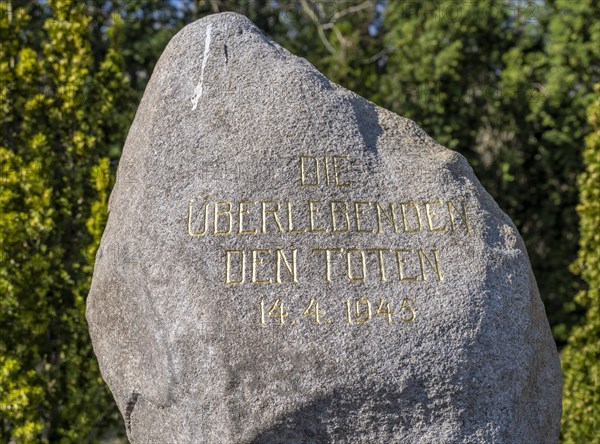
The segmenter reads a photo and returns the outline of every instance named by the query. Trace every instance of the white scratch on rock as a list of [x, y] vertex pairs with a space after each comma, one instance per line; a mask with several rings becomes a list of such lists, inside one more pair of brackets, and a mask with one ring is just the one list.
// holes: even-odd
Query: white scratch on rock
[[192, 110], [196, 109], [198, 102], [202, 95], [203, 89], [204, 73], [210, 49], [211, 39], [212, 23], [210, 23], [207, 28], [204, 47], [204, 53], [201, 68], [200, 80], [194, 91], [194, 94], [191, 100], [193, 105]]

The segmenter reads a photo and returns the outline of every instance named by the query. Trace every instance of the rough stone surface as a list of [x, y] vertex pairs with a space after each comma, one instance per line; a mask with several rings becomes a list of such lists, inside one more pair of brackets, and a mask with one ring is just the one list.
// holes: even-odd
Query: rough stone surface
[[[556, 443], [561, 406], [561, 376], [557, 353], [524, 246], [515, 226], [484, 190], [463, 157], [437, 144], [411, 121], [395, 115], [330, 82], [310, 64], [269, 40], [243, 16], [228, 13], [208, 17], [187, 26], [172, 39], [157, 65], [142, 100], [123, 151], [106, 229], [98, 253], [87, 309], [90, 332], [103, 375], [120, 407], [131, 443]], [[208, 208], [207, 230], [204, 234], [204, 208]]]

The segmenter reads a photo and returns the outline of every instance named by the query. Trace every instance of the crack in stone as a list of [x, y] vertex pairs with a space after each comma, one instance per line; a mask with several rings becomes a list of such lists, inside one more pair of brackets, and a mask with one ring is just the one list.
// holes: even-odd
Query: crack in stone
[[209, 56], [212, 36], [212, 23], [209, 23], [207, 27], [204, 45], [204, 51], [201, 69], [200, 79], [198, 84], [195, 89], [194, 94], [192, 98], [192, 103], [193, 105], [192, 110], [195, 110], [201, 97], [203, 93], [204, 74], [206, 66], [207, 61]]
[[127, 403], [125, 414], [125, 418], [127, 430], [129, 432], [131, 432], [131, 416], [136, 405], [141, 395], [141, 394], [136, 391], [133, 391]]

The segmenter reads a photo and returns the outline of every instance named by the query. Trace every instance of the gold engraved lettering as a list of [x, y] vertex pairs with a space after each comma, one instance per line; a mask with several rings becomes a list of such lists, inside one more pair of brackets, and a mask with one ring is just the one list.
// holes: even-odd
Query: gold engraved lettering
[[465, 228], [467, 233], [470, 233], [470, 226], [468, 221], [466, 208], [464, 202], [459, 202], [462, 208], [462, 212], [453, 202], [449, 201], [447, 203], [448, 211], [450, 215], [451, 229], [452, 232], [456, 231], [455, 220], [452, 210], [453, 208], [458, 214]]
[[303, 233], [307, 232], [307, 228], [301, 229], [294, 229], [293, 223], [292, 212], [292, 203], [289, 201], [287, 201], [287, 206], [288, 226], [288, 230], [286, 230], [290, 233]]
[[379, 304], [376, 312], [376, 316], [385, 316], [387, 319], [388, 324], [392, 324], [392, 318], [395, 313], [390, 309], [390, 307], [389, 303], [384, 300], [384, 298], [380, 298]]
[[346, 300], [345, 302], [346, 312], [346, 319], [347, 323], [351, 325], [352, 323], [351, 311], [350, 306], [350, 300]]
[[272, 252], [271, 250], [261, 249], [252, 250], [252, 283], [263, 284], [272, 284], [272, 279], [270, 278], [267, 280], [262, 280], [258, 278], [258, 266], [263, 264], [264, 260], [258, 255]]
[[416, 277], [406, 277], [404, 271], [405, 259], [404, 254], [414, 254], [414, 250], [409, 250], [397, 249], [395, 250], [398, 270], [399, 278], [400, 281], [415, 281], [419, 279]]
[[445, 224], [443, 227], [434, 228], [434, 223], [431, 218], [438, 214], [431, 208], [431, 205], [442, 205], [442, 201], [432, 201], [425, 203], [426, 215], [428, 230], [434, 232], [443, 232], [448, 230]]
[[413, 302], [416, 300], [413, 298], [403, 298], [400, 309], [400, 311], [405, 311], [405, 310], [409, 312], [409, 318], [401, 317], [402, 322], [403, 321], [409, 323], [413, 322], [415, 320], [416, 314], [415, 309], [410, 305], [408, 304]]
[[363, 209], [360, 207], [366, 205], [371, 206], [371, 202], [362, 202], [358, 201], [360, 202], [354, 202], [355, 215], [355, 219], [357, 232], [362, 233], [373, 233], [376, 231], [374, 230], [366, 230], [361, 228], [361, 220], [360, 218], [363, 214]]
[[[317, 158], [313, 156], [300, 156], [301, 183], [301, 186], [316, 186], [320, 184], [319, 162]], [[311, 182], [309, 178], [306, 177], [307, 169], [305, 162], [307, 159], [313, 162], [314, 168], [314, 182]]]
[[264, 327], [265, 325], [265, 314], [264, 299], [261, 299], [260, 304], [260, 319], [259, 321], [260, 325]]
[[390, 224], [392, 225], [394, 233], [397, 233], [396, 217], [394, 205], [393, 203], [390, 203], [388, 209], [389, 207], [390, 213], [386, 213], [384, 209], [379, 202], [375, 202], [376, 207], [377, 211], [377, 224], [378, 226], [377, 231], [378, 235], [383, 233], [382, 226], [382, 220], [381, 215], [383, 214]]
[[[416, 203], [412, 202], [404, 202], [400, 203], [403, 225], [403, 231], [406, 233], [415, 233], [421, 231], [422, 227], [421, 218], [419, 208]], [[415, 228], [411, 229], [410, 226], [407, 215], [407, 211], [406, 209], [408, 206], [413, 207], [416, 213], [416, 218], [418, 226]]]
[[[341, 201], [330, 201], [331, 222], [332, 226], [332, 233], [345, 233], [349, 232], [350, 228], [350, 222], [348, 210], [348, 203]], [[338, 229], [336, 219], [336, 214], [342, 215], [346, 223], [346, 227], [343, 229]], [[343, 210], [336, 210], [336, 205], [343, 206]]]
[[[355, 322], [359, 324], [364, 324], [371, 320], [372, 314], [372, 309], [370, 301], [367, 298], [363, 297], [355, 300], [355, 311], [356, 317]], [[363, 303], [366, 307], [366, 311], [361, 311], [360, 307]]]
[[[271, 306], [266, 315], [270, 318], [273, 317], [278, 319], [280, 325], [285, 325], [285, 319], [288, 315], [283, 308], [283, 302], [276, 298], [274, 302]], [[260, 306], [260, 316], [259, 323], [263, 328], [266, 324], [266, 319], [265, 312], [266, 312], [264, 299], [261, 299], [259, 306]]]
[[[398, 310], [392, 310], [391, 305], [384, 297], [380, 297], [376, 305], [366, 296], [354, 299], [350, 298], [343, 300], [347, 325], [361, 325], [366, 324], [383, 316], [388, 325], [395, 324], [397, 319], [405, 323], [412, 323], [416, 320], [415, 298], [404, 297], [400, 299], [400, 304]], [[285, 311], [284, 305], [288, 302], [278, 298], [271, 301], [263, 297], [259, 302], [259, 324], [262, 328], [268, 324], [282, 326], [286, 324], [293, 326], [301, 319], [292, 319], [286, 320], [290, 314]], [[334, 319], [323, 319], [327, 313], [320, 308], [318, 300], [312, 297], [300, 313], [304, 316], [310, 318], [315, 325], [331, 324]], [[295, 312], [295, 306], [292, 310]]]
[[347, 156], [333, 156], [333, 165], [335, 182], [336, 186], [341, 187], [346, 187], [351, 185], [348, 183], [342, 183], [340, 177], [340, 172], [341, 174], [340, 167], [341, 165], [338, 164], [338, 159], [341, 163], [342, 160], [347, 160], [350, 158]]
[[329, 158], [330, 157], [326, 156], [324, 158], [326, 177], [326, 183], [328, 186], [331, 185], [330, 177]]
[[386, 252], [390, 252], [390, 249], [385, 249], [377, 248], [373, 249], [369, 249], [366, 251], [374, 252], [378, 252], [379, 266], [381, 282], [386, 282], [388, 281], [385, 270], [384, 257], [383, 253]]
[[[272, 214], [275, 222], [278, 228], [280, 233], [283, 233], [283, 228], [280, 222], [278, 214], [281, 205], [277, 202], [271, 201], [261, 201], [262, 213], [262, 234], [266, 234], [266, 214]], [[267, 207], [268, 204], [275, 204], [275, 209], [268, 210]]]
[[433, 261], [428, 257], [423, 250], [419, 249], [418, 252], [421, 270], [422, 279], [423, 281], [427, 280], [425, 272], [425, 261], [431, 269], [436, 273], [438, 281], [443, 281], [440, 265], [439, 257], [437, 248], [432, 250], [433, 256]]
[[310, 232], [327, 232], [327, 228], [316, 228], [315, 226], [315, 222], [314, 218], [315, 214], [319, 212], [318, 208], [315, 208], [314, 204], [321, 204], [321, 202], [319, 201], [309, 201], [310, 225]]
[[[214, 235], [226, 235], [231, 234], [232, 230], [232, 202], [215, 202], [214, 221]], [[219, 220], [220, 216], [227, 216], [227, 230], [223, 231], [219, 231]], [[227, 208], [224, 210], [220, 210], [219, 207], [224, 206]]]
[[278, 299], [276, 299], [271, 307], [268, 312], [268, 316], [271, 317], [279, 318], [279, 323], [280, 325], [284, 325], [285, 321], [285, 317], [287, 317], [289, 313], [284, 312], [283, 306], [283, 302], [282, 302]]
[[[366, 275], [366, 259], [364, 250], [354, 249], [348, 249], [346, 253], [347, 276], [350, 281], [357, 282], [364, 282]], [[356, 253], [356, 252], [360, 253], [361, 259], [362, 271], [360, 276], [354, 276], [352, 269], [352, 262], [351, 257], [352, 253]]]
[[203, 236], [207, 233], [208, 229], [208, 201], [204, 205], [204, 227], [202, 231], [193, 231], [192, 226], [192, 220], [193, 218], [192, 207], [195, 199], [191, 199], [189, 204], [188, 211], [188, 234], [193, 237], [199, 237]]
[[343, 249], [339, 248], [328, 249], [316, 248], [312, 250], [313, 253], [317, 253], [324, 252], [325, 262], [325, 280], [327, 283], [331, 283], [331, 253], [333, 252], [342, 253]]
[[238, 228], [238, 234], [242, 235], [247, 234], [256, 234], [258, 229], [250, 230], [245, 230], [243, 226], [244, 224], [244, 215], [249, 214], [249, 210], [243, 207], [246, 205], [255, 205], [256, 202], [243, 201], [239, 203]]
[[276, 282], [280, 284], [282, 283], [281, 274], [281, 264], [283, 263], [288, 272], [291, 276], [294, 283], [298, 283], [297, 272], [297, 249], [292, 249], [292, 255], [291, 264], [289, 263], [282, 250], [278, 249], [279, 250], [275, 250], [277, 255], [276, 266]]
[[[354, 316], [354, 322], [357, 324], [364, 324], [368, 323], [371, 319], [372, 315], [372, 309], [370, 301], [365, 297], [363, 297], [355, 300], [354, 309], [354, 313], [351, 313], [351, 303], [350, 299], [345, 301], [347, 322], [349, 324], [353, 324], [352, 314]], [[363, 304], [365, 308], [363, 311]]]
[[303, 313], [304, 316], [314, 317], [315, 321], [316, 324], [320, 324], [320, 317], [321, 317], [323, 313], [319, 310], [319, 305], [317, 301], [313, 298], [312, 298], [309, 303], [309, 304], [306, 309]]
[[[245, 266], [246, 260], [245, 255], [245, 251], [241, 250], [225, 250], [226, 256], [226, 265], [225, 280], [225, 284], [234, 285], [239, 285], [244, 283], [245, 277]], [[234, 280], [231, 275], [231, 267], [232, 263], [231, 256], [235, 254], [240, 255], [240, 276], [238, 280]]]

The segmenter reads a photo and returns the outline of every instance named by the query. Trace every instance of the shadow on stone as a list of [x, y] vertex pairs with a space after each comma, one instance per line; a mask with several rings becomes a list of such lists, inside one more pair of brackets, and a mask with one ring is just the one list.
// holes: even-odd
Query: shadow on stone
[[[406, 416], [405, 412], [418, 410], [422, 406], [425, 413], [429, 400], [423, 384], [415, 383], [402, 391], [397, 391], [396, 387], [356, 390], [356, 388], [346, 390], [337, 389], [331, 394], [317, 399], [294, 412], [280, 418], [275, 425], [252, 439], [249, 444], [294, 443], [299, 444], [334, 442], [346, 442], [350, 439], [355, 439], [361, 435], [365, 438], [374, 436], [381, 437], [400, 436], [407, 435], [415, 425], [410, 423], [411, 414]], [[434, 419], [425, 417], [423, 421], [428, 422]]]
[[378, 114], [375, 105], [359, 96], [354, 96], [350, 100], [354, 113], [359, 131], [364, 141], [367, 150], [375, 154], [377, 153], [377, 141], [379, 136], [383, 134], [383, 130], [379, 124]]

